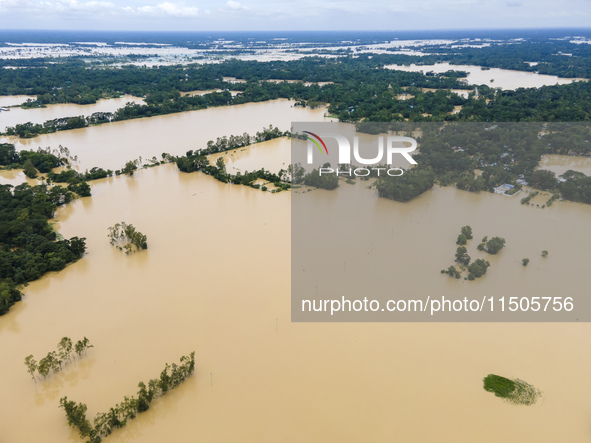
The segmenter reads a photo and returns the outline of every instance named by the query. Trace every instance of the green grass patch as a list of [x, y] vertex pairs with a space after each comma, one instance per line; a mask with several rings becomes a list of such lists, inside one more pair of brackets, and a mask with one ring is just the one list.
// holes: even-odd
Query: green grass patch
[[511, 403], [525, 405], [533, 405], [541, 394], [541, 392], [531, 385], [521, 380], [517, 379], [512, 380], [504, 377], [492, 374], [490, 374], [483, 379], [484, 388], [487, 392], [491, 392], [495, 394], [495, 396], [502, 398]]

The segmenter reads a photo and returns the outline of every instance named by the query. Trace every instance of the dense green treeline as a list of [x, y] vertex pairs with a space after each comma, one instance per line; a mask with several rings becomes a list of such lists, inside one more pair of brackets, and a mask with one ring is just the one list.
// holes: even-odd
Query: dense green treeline
[[[114, 113], [96, 113], [86, 118], [79, 116], [51, 120], [41, 124], [24, 123], [8, 129], [6, 134], [29, 138], [39, 134], [82, 127], [94, 124], [221, 106], [286, 98], [297, 99], [301, 104], [312, 106], [323, 103], [329, 104], [329, 112], [344, 121], [523, 121], [582, 121], [591, 119], [591, 85], [587, 82], [503, 92], [483, 84], [466, 99], [451, 92], [452, 88], [474, 89], [459, 81], [465, 74], [453, 71], [435, 75], [399, 71], [382, 68], [389, 62], [401, 62], [400, 55], [383, 54], [371, 56], [345, 57], [335, 60], [315, 57], [287, 62], [264, 62], [229, 60], [218, 64], [142, 68], [133, 66], [115, 69], [89, 68], [76, 60], [47, 66], [43, 69], [0, 70], [0, 93], [11, 94], [18, 93], [37, 94], [37, 105], [61, 102], [90, 103], [101, 97], [127, 93], [145, 97], [145, 105], [130, 103]], [[226, 89], [226, 91], [198, 96], [182, 96], [182, 91], [215, 89]], [[222, 80], [226, 76], [245, 79], [246, 83], [233, 84]], [[315, 84], [307, 86], [302, 82], [329, 81], [333, 83], [320, 87]], [[272, 83], [268, 79], [301, 80], [297, 83]], [[227, 89], [242, 90], [241, 94], [233, 98]], [[454, 106], [462, 105], [460, 113], [452, 114]], [[402, 92], [407, 94], [405, 101], [397, 99]], [[426, 92], [421, 88], [437, 89]]]
[[57, 235], [48, 222], [53, 215], [58, 205], [67, 203], [74, 197], [71, 192], [59, 186], [50, 187], [45, 185], [33, 186], [22, 184], [15, 187], [8, 185], [0, 185], [0, 315], [5, 314], [11, 305], [22, 298], [18, 286], [39, 278], [47, 272], [61, 270], [68, 264], [77, 260], [85, 253], [85, 239], [76, 237], [56, 241]]
[[436, 175], [429, 167], [424, 168], [414, 168], [405, 172], [403, 175], [397, 177], [385, 176], [381, 176], [376, 183], [376, 188], [379, 196], [403, 202], [409, 201], [433, 187], [435, 181]]
[[67, 156], [62, 156], [63, 152], [57, 150], [53, 152], [49, 149], [43, 149], [39, 148], [37, 151], [27, 150], [16, 151], [15, 145], [3, 142], [0, 146], [0, 167], [4, 167], [8, 169], [23, 168], [27, 176], [31, 178], [35, 178], [38, 171], [44, 173], [48, 173], [54, 168], [68, 164], [68, 160]]
[[[361, 79], [369, 72], [379, 66], [370, 57], [364, 56], [358, 59], [348, 58], [336, 61], [318, 57], [286, 62], [263, 62], [230, 60], [215, 64], [163, 66], [151, 68], [128, 66], [114, 69], [92, 68], [80, 60], [71, 60], [47, 65], [42, 68], [36, 68], [9, 70], [0, 70], [0, 94], [5, 95], [25, 94], [36, 95], [39, 103], [44, 104], [69, 102], [78, 104], [93, 103], [101, 97], [129, 94], [141, 97], [145, 95], [176, 91], [206, 90], [220, 88], [242, 90], [245, 85], [224, 82], [222, 77], [236, 77], [249, 81], [246, 85], [267, 79], [282, 79], [308, 81], [328, 81], [339, 83]], [[419, 73], [396, 72], [384, 70], [379, 76], [387, 81], [399, 84], [435, 88], [462, 87], [459, 83], [452, 79], [440, 77], [426, 77]], [[282, 85], [289, 91], [295, 84]]]
[[[301, 105], [313, 106], [324, 103], [329, 104], [329, 112], [343, 121], [552, 121], [583, 121], [591, 119], [591, 85], [586, 82], [502, 92], [485, 84], [478, 87], [478, 95], [473, 90], [467, 99], [450, 92], [452, 88], [474, 89], [459, 81], [464, 73], [451, 71], [437, 76], [382, 68], [390, 58], [399, 56], [386, 55], [346, 57], [337, 60], [313, 58], [287, 62], [260, 62], [231, 60], [216, 64], [148, 68], [130, 67], [118, 69], [81, 69], [76, 62], [52, 65], [33, 74], [28, 70], [4, 70], [10, 73], [0, 72], [0, 93], [38, 93], [38, 104], [68, 101], [78, 102], [76, 98], [87, 93], [85, 88], [90, 88], [92, 97], [130, 93], [145, 97], [145, 105], [130, 103], [113, 113], [97, 113], [85, 118], [80, 116], [56, 119], [40, 124], [24, 123], [8, 129], [6, 134], [24, 137], [102, 123], [206, 108], [212, 106], [223, 106], [285, 98], [296, 99]], [[183, 96], [182, 91], [214, 88], [227, 89], [220, 93], [212, 93], [201, 96]], [[234, 84], [222, 81], [224, 76], [243, 78], [247, 82]], [[266, 79], [302, 80], [296, 83], [272, 83]], [[307, 86], [302, 82], [333, 81], [322, 87], [315, 84]], [[229, 91], [231, 89], [244, 91], [233, 98]], [[454, 114], [454, 106], [462, 106], [461, 110]], [[404, 93], [406, 100], [397, 99]], [[436, 91], [423, 91], [425, 87]], [[17, 92], [14, 85], [20, 85]]]
[[113, 171], [95, 167], [88, 171], [88, 170], [83, 173], [78, 172], [72, 169], [63, 170], [58, 173], [51, 171], [47, 173], [47, 181], [55, 183], [68, 183], [68, 190], [76, 193], [81, 197], [86, 197], [91, 195], [90, 187], [87, 182], [93, 180], [109, 177], [113, 175]]
[[580, 77], [585, 78], [591, 78], [591, 45], [571, 43], [567, 40], [549, 39], [511, 42], [511, 44], [501, 43], [489, 43], [489, 46], [476, 47], [464, 46], [456, 44], [453, 48], [445, 45], [431, 45], [420, 48], [428, 54], [422, 56], [413, 56], [398, 54], [375, 55], [378, 60], [394, 64], [430, 64], [446, 62], [457, 65], [474, 65], [492, 68], [498, 68], [534, 72], [568, 78]]

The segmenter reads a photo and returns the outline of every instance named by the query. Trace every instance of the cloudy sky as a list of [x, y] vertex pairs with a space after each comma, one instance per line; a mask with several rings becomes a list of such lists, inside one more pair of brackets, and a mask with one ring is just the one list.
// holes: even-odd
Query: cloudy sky
[[0, 0], [0, 29], [145, 30], [211, 31], [218, 30], [385, 30], [569, 27], [588, 27], [591, 22], [591, 0], [361, 0], [355, 1], [319, 0], [167, 0]]

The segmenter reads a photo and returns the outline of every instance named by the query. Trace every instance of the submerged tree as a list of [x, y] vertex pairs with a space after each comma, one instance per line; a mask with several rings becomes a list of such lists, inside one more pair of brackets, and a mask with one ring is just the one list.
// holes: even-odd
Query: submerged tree
[[147, 236], [136, 230], [136, 228], [131, 224], [127, 224], [124, 222], [115, 224], [114, 226], [108, 228], [109, 232], [108, 236], [110, 240], [111, 245], [115, 246], [120, 250], [125, 250], [126, 254], [129, 254], [135, 251], [138, 251], [142, 249], [147, 249], [148, 246], [147, 241]]
[[459, 234], [457, 239], [456, 244], [461, 245], [466, 245], [467, 243], [467, 236], [462, 233], [460, 234]]
[[24, 163], [23, 167], [23, 171], [26, 176], [33, 179], [36, 178], [38, 174], [36, 169], [31, 160], [32, 159], [27, 159]]
[[69, 426], [77, 428], [82, 438], [88, 438], [89, 443], [100, 443], [102, 439], [111, 434], [114, 429], [124, 427], [129, 419], [135, 418], [137, 414], [146, 411], [154, 399], [163, 395], [180, 384], [195, 371], [195, 353], [193, 352], [187, 356], [180, 357], [180, 364], [166, 365], [159, 378], [150, 380], [147, 386], [144, 382], [139, 382], [137, 397], [129, 397], [125, 396], [122, 402], [112, 407], [105, 413], [98, 413], [91, 423], [86, 416], [87, 405], [71, 401], [66, 397], [60, 398], [60, 408], [64, 409]]
[[139, 160], [128, 161], [125, 165], [123, 169], [122, 167], [121, 173], [126, 174], [130, 176], [133, 176], [135, 171], [137, 171], [139, 165], [141, 165], [141, 160], [137, 159]]
[[456, 251], [455, 257], [455, 261], [460, 263], [464, 265], [468, 265], [469, 264], [471, 259], [469, 255], [467, 253], [467, 249], [463, 246], [459, 246]]
[[34, 360], [33, 355], [30, 355], [25, 358], [25, 364], [27, 367], [28, 372], [30, 373], [33, 379], [34, 381], [35, 379], [35, 373], [37, 370], [37, 363], [35, 359]]
[[472, 228], [468, 225], [461, 227], [461, 234], [465, 235], [465, 236], [467, 240], [471, 240], [473, 237], [472, 232]]
[[72, 340], [68, 337], [63, 337], [60, 341], [57, 346], [58, 351], [51, 351], [37, 363], [32, 354], [27, 356], [24, 362], [34, 381], [36, 373], [46, 379], [52, 373], [60, 372], [64, 363], [71, 363], [71, 351], [73, 348], [79, 358], [83, 356], [87, 349], [93, 347], [86, 337], [79, 341], [73, 346]]

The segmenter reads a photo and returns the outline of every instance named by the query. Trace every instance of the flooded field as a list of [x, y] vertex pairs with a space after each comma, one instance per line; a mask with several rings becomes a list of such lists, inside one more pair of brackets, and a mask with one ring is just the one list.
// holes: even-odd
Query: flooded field
[[579, 156], [555, 155], [543, 155], [539, 165], [539, 169], [543, 169], [550, 170], [558, 176], [563, 174], [568, 170], [572, 170], [583, 173], [587, 175], [591, 175], [591, 157]]
[[252, 171], [264, 168], [272, 172], [276, 173], [281, 169], [287, 169], [291, 161], [291, 139], [287, 138], [280, 138], [255, 144], [250, 146], [208, 156], [210, 163], [214, 164], [219, 157], [223, 158], [228, 172], [235, 174], [238, 172]]
[[562, 78], [555, 76], [539, 74], [532, 72], [508, 70], [496, 68], [484, 69], [478, 66], [464, 65], [452, 65], [448, 63], [440, 63], [433, 65], [418, 65], [412, 64], [408, 66], [400, 65], [392, 65], [386, 66], [386, 68], [410, 72], [428, 72], [443, 73], [450, 70], [463, 71], [467, 72], [468, 76], [465, 80], [468, 84], [475, 85], [480, 85], [485, 84], [490, 87], [499, 88], [506, 90], [514, 90], [521, 87], [526, 88], [537, 88], [543, 86], [572, 83], [574, 81], [587, 81], [583, 79], [578, 79]]
[[246, 132], [252, 135], [266, 127], [273, 125], [283, 130], [289, 129], [292, 121], [324, 121], [325, 108], [312, 109], [293, 106], [294, 102], [281, 99], [272, 101], [221, 107], [119, 122], [43, 135], [32, 139], [4, 138], [16, 144], [18, 149], [33, 149], [50, 146], [54, 148], [61, 144], [69, 149], [72, 155], [77, 155], [79, 160], [75, 166], [81, 170], [89, 169], [96, 166], [114, 170], [123, 167], [125, 162], [141, 157], [146, 160], [155, 156], [160, 159], [163, 151], [174, 155], [184, 155], [187, 151], [206, 147], [207, 141], [223, 136], [240, 135]]
[[[142, 98], [127, 95], [119, 98], [97, 100], [95, 104], [80, 105], [71, 103], [63, 104], [54, 104], [48, 105], [44, 108], [32, 108], [28, 109], [22, 108], [10, 108], [10, 111], [4, 111], [0, 112], [0, 132], [4, 132], [8, 126], [9, 127], [24, 123], [31, 122], [35, 124], [41, 124], [48, 120], [59, 118], [68, 117], [83, 116], [87, 117], [96, 112], [114, 112], [118, 109], [123, 107], [129, 102], [134, 102], [137, 104], [145, 104]], [[15, 100], [19, 104], [26, 100], [21, 101]]]
[[[0, 96], [0, 107], [3, 107], [19, 105], [25, 102], [29, 99], [36, 100], [36, 96], [18, 95], [11, 96]], [[6, 110], [1, 112], [7, 112]], [[0, 114], [0, 118], [3, 116]]]
[[[86, 236], [89, 254], [60, 273], [48, 275], [26, 287], [26, 298], [0, 320], [1, 388], [0, 425], [3, 441], [80, 442], [56, 404], [62, 395], [88, 404], [90, 417], [136, 392], [137, 382], [157, 376], [164, 365], [195, 349], [197, 374], [106, 440], [113, 443], [187, 441], [327, 442], [392, 441], [393, 436], [404, 442], [588, 441], [591, 409], [587, 396], [591, 386], [590, 326], [586, 324], [323, 324], [290, 323], [290, 193], [270, 194], [242, 186], [224, 184], [200, 173], [182, 174], [173, 164], [140, 171], [135, 178], [121, 177], [92, 182], [92, 198], [83, 198], [57, 211], [58, 229], [65, 236]], [[398, 292], [427, 291], [441, 295], [496, 290], [517, 295], [524, 291], [548, 295], [580, 291], [590, 283], [587, 271], [591, 239], [579, 235], [591, 221], [591, 206], [562, 202], [544, 210], [519, 205], [519, 200], [487, 193], [475, 194], [439, 187], [406, 204], [369, 197], [367, 204], [397, 227], [380, 251], [394, 243], [399, 254], [389, 255]], [[481, 281], [465, 283], [440, 275], [438, 270], [451, 264], [459, 227], [470, 223], [477, 239], [486, 234], [506, 237], [508, 247], [497, 256], [490, 256], [491, 270]], [[64, 336], [88, 337], [95, 346], [84, 359], [51, 379], [34, 384], [22, 361], [27, 354], [44, 355]], [[542, 401], [531, 407], [510, 406], [482, 389], [482, 378], [490, 372], [525, 379], [543, 391]], [[107, 227], [123, 219], [148, 235], [149, 250], [126, 257], [108, 244]], [[370, 192], [365, 181], [355, 185], [341, 184], [340, 194]], [[316, 191], [319, 205], [341, 197], [326, 191]], [[519, 262], [525, 255], [532, 259], [527, 270]], [[551, 251], [547, 260], [538, 256], [542, 248]]]

